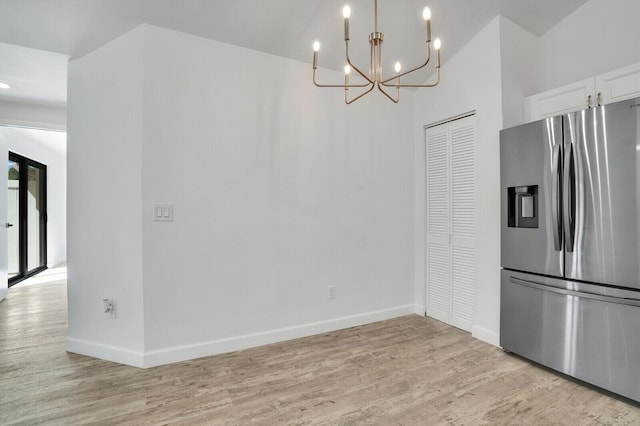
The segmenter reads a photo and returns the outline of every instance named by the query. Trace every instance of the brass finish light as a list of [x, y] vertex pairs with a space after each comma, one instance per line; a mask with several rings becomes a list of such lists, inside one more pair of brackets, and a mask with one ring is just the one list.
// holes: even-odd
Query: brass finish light
[[[378, 31], [378, 13], [377, 0], [374, 0], [374, 30], [369, 36], [370, 52], [371, 52], [369, 72], [365, 74], [351, 62], [349, 55], [349, 22], [351, 11], [349, 6], [345, 5], [343, 10], [344, 24], [344, 36], [346, 57], [345, 76], [344, 84], [319, 84], [316, 80], [318, 57], [320, 46], [318, 41], [314, 41], [313, 72], [313, 83], [319, 87], [336, 87], [345, 89], [345, 103], [350, 104], [368, 94], [376, 87], [389, 99], [395, 103], [399, 101], [399, 91], [400, 87], [413, 88], [434, 87], [440, 82], [440, 54], [441, 42], [439, 38], [434, 41], [433, 46], [436, 51], [436, 62], [435, 67], [437, 78], [434, 84], [406, 84], [400, 82], [400, 78], [428, 66], [431, 55], [431, 11], [427, 6], [423, 11], [423, 15], [426, 25], [426, 34], [427, 56], [423, 64], [400, 74], [401, 65], [398, 61], [395, 65], [396, 75], [388, 78], [383, 77], [381, 46], [384, 38], [383, 33]], [[348, 77], [352, 69], [366, 81], [360, 84], [351, 84]], [[348, 90], [352, 88], [364, 88], [364, 92], [349, 100]], [[395, 97], [390, 95], [384, 88], [396, 88]]]

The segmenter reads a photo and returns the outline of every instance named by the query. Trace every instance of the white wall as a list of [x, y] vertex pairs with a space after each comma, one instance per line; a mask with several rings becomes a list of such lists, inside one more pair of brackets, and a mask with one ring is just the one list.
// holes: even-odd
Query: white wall
[[[135, 365], [141, 365], [144, 347], [142, 282], [141, 177], [143, 121], [143, 55], [144, 31], [137, 29], [109, 43], [84, 57], [70, 61], [68, 92], [68, 278], [68, 329], [67, 350]], [[117, 319], [111, 319], [103, 313], [102, 298], [114, 299], [117, 306]]]
[[523, 98], [539, 92], [540, 90], [538, 67], [539, 61], [539, 38], [522, 28], [505, 17], [500, 16], [501, 75], [502, 79], [502, 100], [503, 128], [511, 127], [525, 122]]
[[499, 131], [502, 127], [502, 92], [500, 42], [500, 18], [496, 17], [453, 57], [447, 60], [442, 69], [442, 80], [436, 88], [417, 92], [415, 107], [415, 207], [416, 250], [415, 265], [415, 297], [424, 304], [425, 296], [425, 250], [424, 246], [425, 216], [425, 150], [423, 126], [472, 110], [476, 110], [476, 207], [477, 211], [476, 260], [476, 274], [477, 278], [475, 320], [472, 330], [474, 336], [494, 344], [498, 345], [499, 321], [500, 218], [499, 169]]
[[67, 162], [64, 153], [64, 145], [66, 137], [64, 132], [0, 126], [0, 137], [6, 149], [4, 157], [8, 159], [8, 150], [47, 165], [47, 264], [49, 268], [66, 261], [66, 168]]
[[[145, 25], [70, 65], [69, 122], [69, 212], [74, 225], [69, 234], [69, 341], [80, 339], [93, 343], [72, 350], [127, 362], [122, 355], [104, 350], [104, 346], [144, 352], [143, 361], [134, 365], [150, 366], [334, 329], [414, 312], [413, 281], [413, 173], [411, 169], [413, 150], [413, 93], [407, 92], [398, 106], [376, 93], [346, 108], [341, 90], [317, 89], [311, 83], [311, 65]], [[100, 294], [131, 301], [119, 304], [118, 320], [105, 320], [95, 306]], [[115, 185], [128, 201], [124, 227], [114, 227], [109, 218], [123, 209], [109, 191]], [[152, 222], [153, 203], [174, 203], [174, 222]], [[141, 333], [126, 333], [128, 342], [106, 333], [114, 328], [139, 330], [140, 318], [128, 311], [144, 311], [144, 346], [138, 339]], [[321, 79], [341, 81], [342, 74], [321, 69]], [[129, 280], [105, 278], [105, 271], [121, 271]], [[336, 299], [327, 299], [327, 286], [336, 285]], [[134, 294], [122, 294], [124, 286], [136, 289]], [[102, 208], [83, 206], [87, 198]], [[108, 192], [98, 204], [99, 188]], [[127, 177], [127, 181], [110, 181], [113, 176]], [[83, 160], [87, 158], [100, 160], [99, 166]]]
[[539, 67], [541, 87], [541, 91], [548, 90], [635, 63], [640, 61], [640, 51], [637, 47], [637, 43], [640, 38], [640, 26], [637, 21], [640, 14], [640, 0], [590, 0], [546, 33], [540, 39], [540, 63]]

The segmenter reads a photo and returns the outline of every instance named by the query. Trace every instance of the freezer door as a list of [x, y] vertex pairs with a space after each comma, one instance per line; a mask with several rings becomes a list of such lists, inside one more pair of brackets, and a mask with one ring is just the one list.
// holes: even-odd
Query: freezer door
[[525, 271], [561, 277], [563, 273], [561, 194], [562, 142], [562, 117], [555, 117], [500, 131], [501, 191], [501, 262], [503, 268]]
[[563, 224], [565, 229], [566, 251], [565, 265], [567, 278], [631, 288], [640, 288], [640, 253], [639, 249], [640, 227], [640, 98], [603, 106], [564, 116], [565, 149], [564, 174], [565, 187]]
[[501, 310], [500, 343], [503, 348], [566, 374], [640, 402], [640, 311], [640, 292], [572, 282], [503, 270], [501, 274]]

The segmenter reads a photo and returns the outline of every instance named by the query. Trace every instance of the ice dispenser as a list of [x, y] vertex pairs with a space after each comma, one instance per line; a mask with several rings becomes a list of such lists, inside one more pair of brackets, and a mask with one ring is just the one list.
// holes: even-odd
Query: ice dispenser
[[508, 226], [522, 228], [538, 228], [538, 185], [532, 185], [528, 186], [508, 187]]

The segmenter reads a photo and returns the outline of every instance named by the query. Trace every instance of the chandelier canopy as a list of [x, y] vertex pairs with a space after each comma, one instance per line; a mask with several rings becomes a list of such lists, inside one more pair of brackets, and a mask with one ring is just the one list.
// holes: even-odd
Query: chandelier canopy
[[[425, 63], [401, 74], [401, 65], [398, 61], [395, 65], [395, 75], [387, 78], [383, 77], [382, 56], [381, 46], [384, 38], [383, 33], [378, 31], [378, 13], [377, 0], [374, 0], [374, 31], [369, 35], [370, 53], [370, 61], [368, 73], [362, 71], [351, 62], [349, 55], [349, 20], [351, 12], [349, 5], [345, 5], [343, 9], [344, 23], [344, 33], [346, 60], [344, 84], [319, 84], [316, 80], [318, 57], [320, 46], [319, 41], [315, 41], [313, 45], [314, 52], [313, 61], [313, 83], [319, 87], [345, 88], [345, 103], [350, 104], [368, 94], [376, 87], [389, 99], [398, 104], [400, 93], [400, 87], [413, 88], [434, 87], [440, 82], [440, 54], [441, 42], [438, 37], [433, 41], [433, 46], [436, 51], [436, 60], [435, 69], [437, 77], [435, 83], [429, 84], [412, 84], [400, 83], [402, 77], [426, 67], [431, 60], [431, 10], [426, 6], [423, 11], [423, 16], [426, 26], [426, 44], [427, 50]], [[350, 84], [349, 76], [352, 70], [364, 79], [364, 83]], [[349, 92], [351, 88], [362, 89], [363, 92], [349, 99]], [[390, 95], [387, 90], [395, 88], [395, 96]]]

